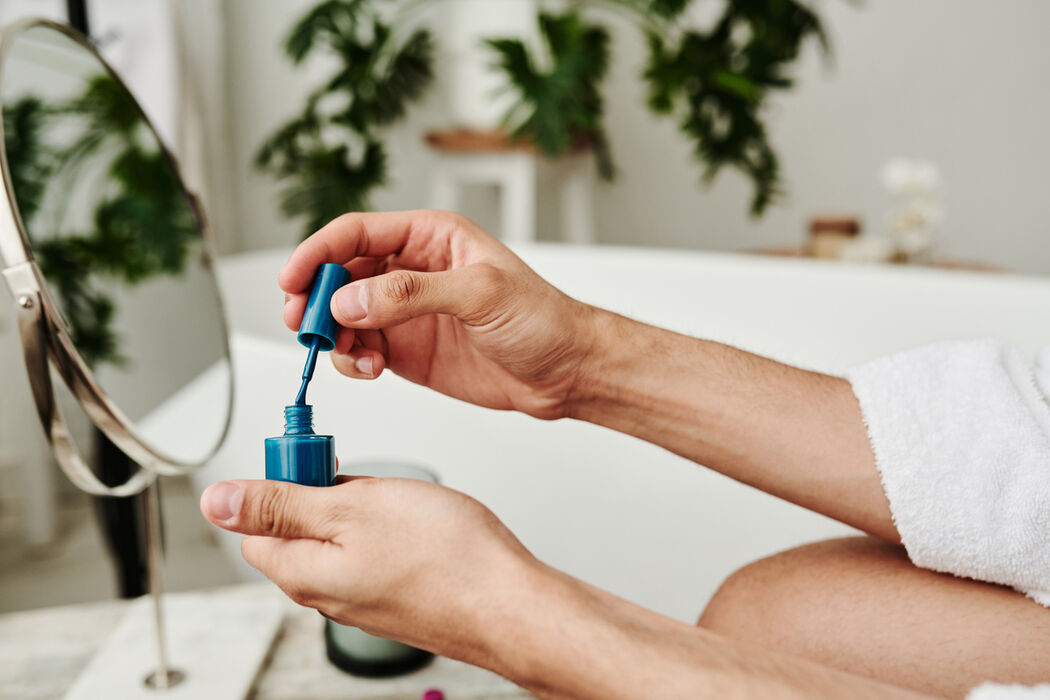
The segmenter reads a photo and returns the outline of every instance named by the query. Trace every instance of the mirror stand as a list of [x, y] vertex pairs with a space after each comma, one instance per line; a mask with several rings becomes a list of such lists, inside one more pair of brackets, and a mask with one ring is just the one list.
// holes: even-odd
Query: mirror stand
[[[58, 464], [73, 483], [88, 493], [110, 496], [136, 497], [142, 509], [149, 594], [132, 603], [127, 615], [67, 694], [66, 700], [93, 700], [99, 697], [121, 697], [130, 700], [146, 700], [205, 697], [234, 700], [245, 697], [284, 617], [281, 599], [273, 590], [228, 593], [223, 596], [206, 593], [165, 594], [163, 589], [160, 502], [155, 470], [141, 466], [125, 483], [111, 488], [101, 482], [80, 454], [57, 405], [51, 374], [53, 365], [97, 425], [108, 425], [105, 412], [64, 369], [58, 349], [61, 339], [38, 290], [13, 284], [24, 359], [36, 408]], [[171, 667], [169, 641], [178, 654], [178, 668]], [[120, 446], [119, 427], [114, 434], [105, 433]], [[19, 274], [6, 269], [9, 283]]]
[[[283, 597], [270, 585], [162, 594], [162, 552], [158, 475], [187, 475], [218, 452], [231, 422], [233, 389], [228, 330], [214, 270], [205, 217], [196, 198], [185, 188], [173, 157], [126, 86], [86, 37], [61, 24], [31, 18], [0, 29], [0, 99], [5, 113], [0, 129], [0, 169], [6, 192], [0, 193], [0, 268], [16, 304], [17, 323], [35, 409], [59, 467], [76, 487], [92, 496], [119, 497], [142, 513], [138, 520], [113, 525], [142, 553], [135, 592], [150, 591], [127, 604], [126, 614], [82, 672], [65, 700], [210, 698], [228, 700], [246, 697], [283, 618]], [[75, 442], [54, 390], [66, 386], [99, 436], [100, 471]], [[185, 408], [177, 399], [180, 391], [196, 382], [211, 388], [210, 400]], [[104, 458], [113, 452], [127, 458], [121, 465]]]
[[145, 525], [149, 590], [154, 625], [157, 668], [142, 679], [146, 687], [156, 690], [166, 690], [180, 684], [186, 677], [184, 672], [170, 667], [165, 630], [165, 620], [161, 600], [163, 592], [163, 578], [161, 568], [162, 551], [160, 517], [161, 507], [158, 488], [154, 483], [139, 495]]
[[[60, 466], [73, 482], [86, 491], [97, 491], [101, 485], [89, 466], [76, 450], [67, 427], [58, 410], [51, 380], [48, 341], [52, 336], [47, 326], [47, 320], [40, 294], [27, 291], [17, 296], [19, 330], [23, 343], [23, 353], [32, 392], [39, 415]], [[148, 595], [151, 600], [156, 656], [156, 668], [141, 680], [148, 687], [155, 690], [164, 690], [174, 687], [185, 679], [185, 673], [170, 667], [165, 632], [164, 615], [161, 599], [163, 592], [162, 557], [159, 492], [155, 483], [149, 483], [137, 494], [144, 520], [148, 580]], [[153, 482], [156, 477], [140, 467], [140, 471], [127, 483], [115, 489], [119, 491], [137, 487], [145, 477]]]
[[[58, 333], [47, 313], [39, 287], [35, 283], [35, 276], [29, 262], [3, 270], [17, 303], [18, 326], [23, 346], [23, 356], [35, 405], [47, 439], [62, 470], [75, 486], [92, 495], [117, 496], [131, 496], [142, 492], [156, 477], [155, 473], [142, 467], [120, 486], [111, 487], [101, 482], [79, 452], [56, 402], [51, 379], [50, 367], [53, 363], [59, 374], [76, 396], [96, 425], [114, 427], [114, 417], [94, 400], [76, 378], [72, 365], [62, 362], [63, 355], [56, 347]], [[119, 447], [123, 447], [127, 440], [102, 428]]]

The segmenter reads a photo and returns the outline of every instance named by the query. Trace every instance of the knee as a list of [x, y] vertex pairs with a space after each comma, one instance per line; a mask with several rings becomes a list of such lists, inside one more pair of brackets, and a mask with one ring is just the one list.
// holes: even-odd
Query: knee
[[735, 639], [745, 639], [759, 643], [769, 641], [761, 638], [770, 634], [774, 617], [779, 627], [782, 617], [791, 614], [784, 602], [790, 595], [785, 591], [785, 587], [794, 587], [790, 579], [796, 572], [792, 571], [790, 565], [795, 553], [791, 550], [752, 562], [731, 574], [720, 586], [705, 608], [698, 622], [699, 626]]
[[901, 548], [868, 537], [855, 537], [809, 544], [756, 561], [735, 572], [726, 579], [707, 605], [697, 624], [730, 638], [745, 640], [773, 648], [796, 648], [816, 643], [828, 636], [827, 625], [832, 618], [845, 612], [844, 607], [861, 604], [850, 592], [859, 590], [849, 584], [850, 578], [867, 576], [872, 569], [893, 565], [910, 566]]

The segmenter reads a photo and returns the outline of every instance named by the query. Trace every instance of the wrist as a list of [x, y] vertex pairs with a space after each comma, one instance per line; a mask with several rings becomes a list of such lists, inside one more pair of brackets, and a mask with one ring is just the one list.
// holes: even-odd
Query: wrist
[[489, 574], [474, 579], [474, 585], [461, 590], [462, 595], [447, 617], [454, 619], [455, 636], [447, 636], [449, 629], [446, 625], [440, 631], [441, 643], [426, 647], [433, 652], [490, 670], [519, 683], [517, 640], [525, 631], [530, 612], [554, 585], [547, 567], [523, 550], [504, 559], [500, 556], [490, 562]]
[[[517, 580], [500, 617], [490, 617], [483, 633], [487, 664], [482, 664], [541, 698], [626, 698], [645, 697], [652, 684], [647, 676], [695, 645], [695, 628], [645, 609], [536, 561], [535, 566]], [[626, 661], [648, 670], [640, 675], [626, 673]], [[688, 661], [689, 667], [700, 667], [704, 660], [690, 655]], [[677, 691], [660, 695], [670, 697], [685, 697]], [[679, 685], [672, 673], [672, 685]]]
[[568, 417], [595, 422], [594, 415], [599, 406], [614, 401], [620, 393], [620, 377], [630, 375], [633, 352], [630, 348], [638, 331], [631, 325], [642, 325], [607, 310], [587, 305], [586, 312], [580, 315], [579, 346], [575, 380], [566, 397], [564, 413]]
[[[634, 424], [652, 412], [657, 412], [672, 402], [678, 384], [687, 376], [678, 365], [696, 353], [696, 348], [684, 345], [699, 341], [601, 309], [597, 309], [589, 325], [592, 338], [565, 411], [566, 416], [634, 434], [638, 426]], [[697, 378], [694, 371], [687, 374], [691, 381]]]
[[498, 604], [488, 612], [478, 631], [484, 662], [478, 663], [541, 697], [576, 697], [574, 691], [578, 684], [588, 685], [588, 674], [579, 670], [595, 663], [582, 640], [603, 636], [602, 630], [608, 625], [599, 600], [590, 594], [589, 587], [575, 579], [534, 559], [505, 590]]

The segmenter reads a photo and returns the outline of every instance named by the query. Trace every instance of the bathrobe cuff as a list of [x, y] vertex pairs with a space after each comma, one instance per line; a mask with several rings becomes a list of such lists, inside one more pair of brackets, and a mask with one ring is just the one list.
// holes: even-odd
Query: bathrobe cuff
[[966, 700], [1050, 700], [1050, 684], [1042, 684], [1035, 686], [1023, 686], [1015, 684], [1003, 685], [991, 683], [986, 683], [972, 689], [966, 696]]
[[885, 357], [851, 369], [846, 374], [859, 401], [882, 482], [898, 532], [912, 562], [920, 567], [1012, 587], [1050, 607], [1050, 406], [1047, 402], [1050, 385], [1050, 352], [1045, 350], [1034, 372], [1017, 348], [1001, 341], [988, 339], [936, 343]]

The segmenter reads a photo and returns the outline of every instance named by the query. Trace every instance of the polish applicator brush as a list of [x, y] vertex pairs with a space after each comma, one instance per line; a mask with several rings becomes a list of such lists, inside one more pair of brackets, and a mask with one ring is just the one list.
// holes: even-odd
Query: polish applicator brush
[[316, 366], [318, 353], [330, 351], [334, 348], [339, 326], [331, 314], [331, 300], [337, 290], [351, 281], [351, 274], [342, 266], [329, 263], [321, 266], [317, 271], [298, 334], [298, 341], [308, 349], [307, 359], [302, 373], [302, 382], [294, 403], [285, 407], [285, 431], [283, 436], [267, 438], [264, 443], [266, 478], [314, 486], [328, 486], [334, 482], [336, 469], [334, 437], [314, 434], [312, 419], [312, 406], [306, 403], [306, 394]]

